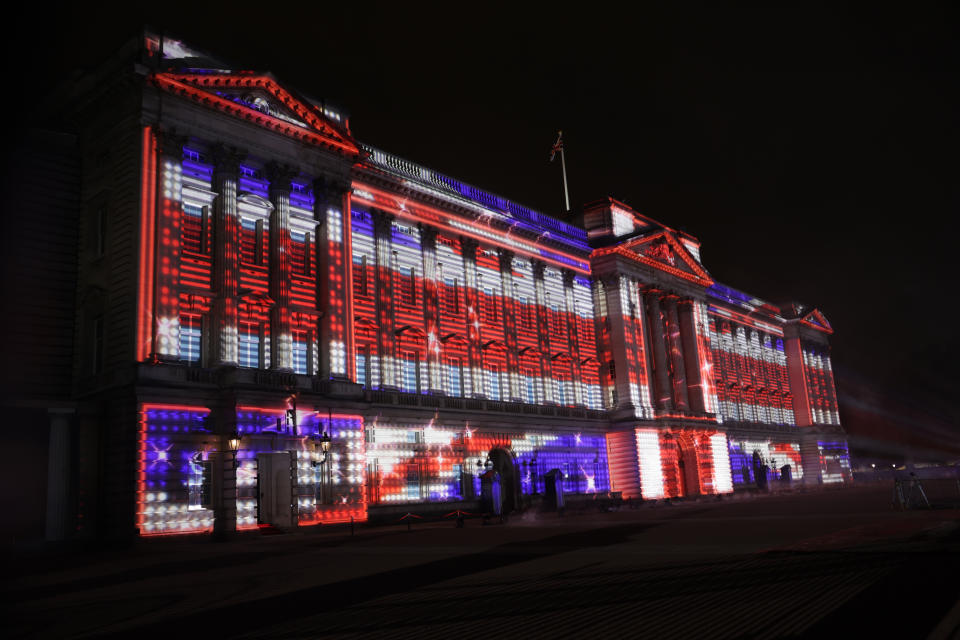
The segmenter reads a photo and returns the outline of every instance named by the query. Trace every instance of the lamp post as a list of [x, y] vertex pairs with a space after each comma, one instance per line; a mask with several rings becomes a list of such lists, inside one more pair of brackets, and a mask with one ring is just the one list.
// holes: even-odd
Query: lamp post
[[322, 504], [326, 502], [326, 481], [327, 469], [326, 464], [328, 456], [332, 443], [331, 439], [328, 433], [319, 431], [313, 437], [315, 447], [320, 451], [321, 456], [320, 460], [312, 462], [315, 468], [320, 467], [320, 482], [318, 486], [320, 495], [318, 504]]
[[236, 470], [239, 466], [238, 453], [240, 445], [243, 435], [236, 431], [228, 437], [228, 447], [232, 455], [233, 468]]
[[[212, 489], [213, 497], [212, 503], [214, 515], [213, 540], [219, 542], [225, 541], [233, 532], [236, 526], [236, 472], [239, 466], [237, 457], [243, 435], [235, 429], [226, 438], [226, 449], [221, 448], [215, 454], [213, 469]], [[226, 457], [228, 450], [231, 455], [229, 466]]]

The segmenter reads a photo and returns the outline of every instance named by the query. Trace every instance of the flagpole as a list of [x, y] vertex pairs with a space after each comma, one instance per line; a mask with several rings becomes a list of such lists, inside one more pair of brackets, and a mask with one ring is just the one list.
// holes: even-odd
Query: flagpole
[[561, 158], [565, 203], [565, 213], [569, 213], [570, 207], [565, 162], [565, 157], [562, 136], [562, 130], [558, 132], [558, 137], [556, 142], [553, 146], [550, 158], [551, 163], [554, 159], [558, 151], [559, 151]]
[[[565, 165], [565, 159], [563, 146], [562, 145], [560, 150], [564, 189], [565, 203], [566, 206], [565, 211], [567, 214], [570, 210], [567, 180]], [[562, 139], [562, 131], [559, 131], [558, 134]]]

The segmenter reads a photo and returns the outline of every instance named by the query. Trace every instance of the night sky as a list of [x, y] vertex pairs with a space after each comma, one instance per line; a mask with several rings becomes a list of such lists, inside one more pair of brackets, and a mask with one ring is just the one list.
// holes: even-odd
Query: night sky
[[352, 130], [358, 139], [549, 214], [560, 215], [563, 207], [560, 165], [546, 162], [558, 129], [564, 129], [572, 205], [612, 195], [645, 214], [700, 237], [704, 264], [717, 280], [771, 301], [797, 300], [821, 309], [834, 326], [833, 358], [843, 402], [880, 397], [905, 428], [919, 427], [960, 443], [957, 362], [956, 244], [958, 197], [957, 15], [947, 8], [881, 13], [723, 8], [693, 5], [573, 15], [553, 3], [540, 11], [483, 3], [355, 3], [356, 9], [282, 8], [283, 2], [232, 3], [201, 8], [167, 2], [112, 13], [87, 3], [58, 11], [45, 2], [25, 10], [8, 41], [8, 60], [22, 60], [36, 72], [16, 80], [41, 93], [75, 66], [101, 61], [146, 22], [240, 67], [268, 71], [306, 95], [334, 103], [350, 113]]

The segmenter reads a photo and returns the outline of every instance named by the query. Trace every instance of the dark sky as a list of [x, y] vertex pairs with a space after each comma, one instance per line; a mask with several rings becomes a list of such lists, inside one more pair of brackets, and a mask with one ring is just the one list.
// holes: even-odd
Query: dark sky
[[701, 238], [704, 263], [716, 279], [772, 301], [794, 299], [820, 307], [834, 326], [834, 362], [842, 374], [912, 398], [956, 419], [958, 339], [956, 234], [958, 127], [956, 14], [946, 7], [882, 13], [837, 9], [826, 12], [762, 8], [740, 9], [696, 5], [570, 14], [554, 3], [539, 11], [489, 3], [350, 3], [358, 8], [330, 9], [330, 2], [285, 9], [279, 2], [180, 5], [170, 2], [118, 12], [86, 4], [58, 11], [45, 2], [26, 9], [7, 44], [36, 71], [23, 82], [40, 91], [47, 71], [62, 79], [70, 66], [101, 60], [145, 22], [243, 67], [270, 71], [303, 93], [343, 105], [358, 139], [550, 214], [562, 211], [560, 167], [546, 162], [558, 128], [564, 128], [572, 203], [613, 195], [646, 214]]

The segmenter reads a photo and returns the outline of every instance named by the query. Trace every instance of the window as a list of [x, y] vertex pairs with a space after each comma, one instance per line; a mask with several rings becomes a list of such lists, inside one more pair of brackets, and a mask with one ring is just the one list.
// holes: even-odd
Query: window
[[418, 500], [421, 498], [420, 485], [420, 469], [418, 464], [406, 464], [406, 498], [409, 500]]
[[456, 315], [460, 313], [459, 292], [458, 279], [448, 277], [443, 280], [445, 286], [444, 301], [444, 305], [448, 313], [452, 315]]
[[190, 468], [191, 472], [188, 481], [188, 510], [191, 511], [199, 510], [210, 507], [212, 501], [211, 497], [212, 491], [212, 462], [208, 460], [194, 459], [190, 461]]
[[264, 221], [262, 220], [257, 220], [255, 224], [255, 264], [260, 265], [266, 264], [264, 257], [266, 250], [265, 244]]
[[305, 375], [310, 373], [309, 368], [309, 359], [308, 354], [309, 344], [307, 338], [307, 333], [304, 331], [293, 331], [293, 369], [295, 373]]
[[416, 353], [406, 351], [401, 353], [400, 366], [401, 364], [401, 391], [412, 393], [418, 393], [420, 389], [419, 382], [419, 359]]
[[184, 362], [197, 363], [201, 361], [201, 338], [202, 334], [201, 325], [201, 317], [194, 315], [183, 315], [180, 319], [180, 332], [179, 336], [180, 360]]
[[460, 358], [449, 358], [446, 365], [447, 371], [447, 391], [451, 396], [460, 397], [464, 396], [462, 369], [462, 364]]
[[358, 350], [356, 360], [356, 382], [362, 385], [366, 388], [370, 388], [370, 372], [369, 347], [363, 347]]
[[550, 317], [551, 331], [557, 334], [563, 334], [563, 328], [559, 305], [552, 303], [550, 306]]
[[291, 231], [290, 235], [291, 239], [290, 251], [291, 265], [291, 273], [303, 275], [310, 275], [310, 234], [297, 231]]
[[522, 326], [527, 329], [535, 329], [537, 320], [536, 311], [536, 306], [530, 299], [525, 296], [521, 296], [519, 313]]
[[417, 304], [417, 281], [415, 269], [411, 267], [403, 271], [405, 275], [404, 281], [405, 297], [406, 303], [412, 306]]
[[260, 332], [259, 325], [255, 323], [241, 322], [239, 336], [238, 363], [240, 367], [258, 368], [261, 366], [260, 357]]
[[367, 256], [354, 254], [353, 265], [353, 274], [354, 290], [356, 295], [369, 296], [368, 287], [368, 260]]
[[492, 364], [487, 366], [487, 394], [490, 399], [495, 400], [501, 400], [500, 367], [498, 364]]
[[181, 242], [183, 250], [200, 253], [203, 249], [204, 221], [204, 211], [201, 207], [189, 204], [183, 204], [183, 210], [184, 214], [181, 223]]
[[498, 318], [498, 304], [492, 287], [483, 287], [483, 298], [481, 303], [481, 307], [484, 311], [483, 316], [487, 322], [497, 322]]
[[557, 403], [562, 406], [572, 405], [575, 399], [571, 380], [562, 376], [554, 380], [556, 397], [555, 399]]
[[304, 234], [304, 262], [303, 275], [307, 276], [311, 276], [313, 272], [313, 246], [311, 233], [308, 232]]
[[258, 225], [256, 220], [248, 218], [242, 218], [241, 223], [240, 246], [240, 255], [242, 263], [253, 264], [257, 264], [256, 252], [258, 247], [257, 234]]
[[538, 400], [536, 390], [536, 386], [538, 381], [534, 370], [530, 368], [524, 367], [521, 370], [522, 383], [523, 387], [522, 389], [524, 401], [529, 404], [536, 404]]

